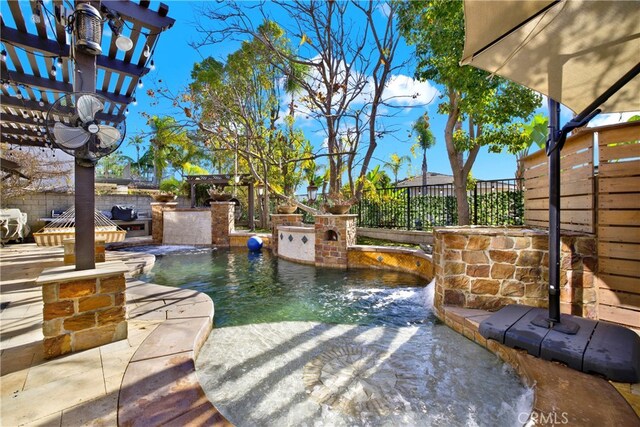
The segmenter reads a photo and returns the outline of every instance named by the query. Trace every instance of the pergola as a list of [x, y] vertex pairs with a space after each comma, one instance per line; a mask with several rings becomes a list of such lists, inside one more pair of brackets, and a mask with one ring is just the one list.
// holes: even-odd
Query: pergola
[[[196, 205], [196, 197], [195, 186], [198, 184], [203, 184], [223, 187], [225, 186], [234, 185], [232, 180], [236, 180], [236, 176], [224, 174], [215, 174], [213, 175], [190, 175], [186, 177], [190, 187], [191, 206], [193, 209]], [[253, 177], [249, 174], [238, 174], [235, 186], [248, 186], [248, 214], [249, 226], [252, 231], [255, 227], [254, 218], [255, 209], [254, 200], [254, 191], [255, 183]]]
[[[139, 4], [126, 0], [111, 0], [82, 2], [75, 0], [75, 5], [68, 1], [54, 0], [46, 4], [41, 0], [20, 1], [2, 0], [1, 32], [2, 58], [0, 65], [0, 121], [1, 141], [11, 146], [29, 146], [42, 148], [56, 148], [47, 133], [45, 120], [50, 107], [61, 96], [75, 92], [94, 92], [106, 98], [107, 102], [102, 113], [110, 123], [119, 123], [125, 120], [129, 104], [135, 101], [135, 94], [141, 80], [153, 66], [153, 56], [160, 34], [173, 26], [175, 20], [167, 16], [169, 7], [161, 2], [157, 11], [149, 10], [150, 0], [141, 0]], [[76, 194], [76, 269], [94, 268], [94, 168], [75, 165]], [[73, 37], [69, 32], [72, 27], [66, 19], [80, 3], [89, 3], [100, 11], [103, 28], [109, 25], [112, 29], [111, 37], [103, 32], [101, 43], [102, 53], [94, 56], [75, 48]], [[127, 51], [119, 50], [116, 41], [119, 36], [129, 37], [133, 46]]]

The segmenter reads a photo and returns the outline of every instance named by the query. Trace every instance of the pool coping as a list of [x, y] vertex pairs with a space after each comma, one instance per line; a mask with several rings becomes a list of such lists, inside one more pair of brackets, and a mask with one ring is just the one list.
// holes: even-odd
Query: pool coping
[[[135, 318], [139, 316], [166, 316], [164, 321], [145, 339], [129, 362], [121, 385], [118, 406], [118, 425], [127, 426], [158, 425], [202, 425], [233, 426], [207, 398], [198, 380], [195, 369], [195, 360], [213, 328], [214, 304], [210, 297], [203, 293], [137, 281], [129, 281], [126, 293], [134, 297], [127, 303], [140, 304], [129, 313]], [[527, 414], [527, 420], [535, 425], [562, 424], [572, 423], [603, 426], [640, 425], [640, 419], [630, 404], [613, 384], [601, 378], [576, 371], [554, 362], [548, 362], [483, 338], [478, 331], [479, 322], [490, 315], [488, 311], [444, 306], [444, 324], [492, 352], [515, 369], [525, 384], [534, 389], [534, 403], [531, 414]], [[168, 345], [167, 337], [174, 340]]]

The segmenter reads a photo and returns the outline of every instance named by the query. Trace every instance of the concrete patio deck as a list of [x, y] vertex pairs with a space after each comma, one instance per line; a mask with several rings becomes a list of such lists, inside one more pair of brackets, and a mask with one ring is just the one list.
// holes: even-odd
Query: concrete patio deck
[[192, 423], [203, 425], [226, 424], [225, 420], [206, 399], [195, 376], [194, 359], [212, 327], [213, 303], [209, 297], [198, 292], [149, 284], [130, 277], [152, 267], [154, 256], [124, 252], [109, 252], [106, 260], [122, 260], [129, 268], [127, 284], [128, 339], [50, 360], [43, 358], [42, 309], [42, 291], [34, 282], [43, 269], [63, 265], [63, 248], [39, 248], [31, 243], [0, 248], [0, 301], [3, 307], [0, 316], [0, 425], [6, 426], [153, 425], [165, 424], [184, 425]]

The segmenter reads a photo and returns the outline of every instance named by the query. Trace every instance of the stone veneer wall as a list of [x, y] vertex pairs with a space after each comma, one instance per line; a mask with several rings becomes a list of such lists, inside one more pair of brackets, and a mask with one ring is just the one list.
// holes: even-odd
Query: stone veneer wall
[[278, 243], [279, 239], [278, 226], [304, 226], [302, 221], [303, 215], [301, 214], [271, 214], [271, 227], [272, 231], [271, 244], [271, 249], [274, 254], [278, 254]]
[[[125, 305], [125, 278], [124, 274], [127, 269], [122, 262], [108, 262], [93, 270], [75, 271], [73, 265], [45, 270], [38, 280], [42, 287], [44, 307], [43, 316], [44, 354], [46, 358], [53, 358], [67, 353], [85, 350], [127, 338], [127, 327]], [[54, 275], [47, 277], [50, 273]]]
[[152, 242], [158, 244], [162, 244], [163, 240], [164, 230], [163, 223], [164, 225], [164, 210], [175, 210], [178, 204], [177, 202], [169, 202], [165, 203], [157, 202], [151, 202], [152, 218]]
[[315, 218], [315, 260], [316, 266], [326, 267], [341, 268], [347, 269], [348, 265], [348, 248], [356, 244], [356, 221], [357, 215], [353, 214], [345, 215], [317, 215]]
[[[518, 228], [456, 227], [435, 229], [433, 261], [436, 284], [434, 303], [436, 314], [442, 317], [442, 306], [447, 305], [488, 310], [496, 310], [508, 304], [516, 303], [542, 307], [548, 307], [548, 235], [546, 231]], [[594, 236], [567, 232], [561, 236], [561, 270], [560, 279], [562, 312], [590, 318], [596, 318], [596, 294], [594, 284], [594, 275], [597, 271], [596, 241]]]
[[211, 202], [211, 244], [215, 246], [219, 246], [230, 247], [230, 235], [235, 229], [235, 202]]
[[348, 268], [366, 268], [408, 272], [419, 276], [430, 281], [433, 277], [433, 269], [431, 255], [425, 254], [423, 251], [414, 249], [379, 246], [354, 245], [348, 248]]

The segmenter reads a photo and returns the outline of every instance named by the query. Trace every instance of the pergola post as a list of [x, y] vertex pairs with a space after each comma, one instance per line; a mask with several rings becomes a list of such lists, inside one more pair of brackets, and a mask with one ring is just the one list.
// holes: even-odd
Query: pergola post
[[[76, 159], [75, 166], [75, 240], [76, 270], [86, 270], [95, 268], [95, 222], [94, 218], [95, 202], [95, 167], [80, 165]], [[79, 49], [75, 49], [74, 76], [74, 92], [84, 92], [95, 93], [96, 87], [96, 57], [85, 53]], [[99, 8], [101, 4], [93, 2], [93, 6]]]

